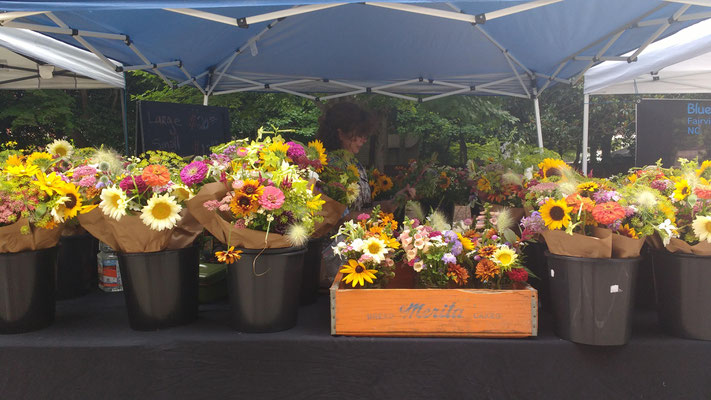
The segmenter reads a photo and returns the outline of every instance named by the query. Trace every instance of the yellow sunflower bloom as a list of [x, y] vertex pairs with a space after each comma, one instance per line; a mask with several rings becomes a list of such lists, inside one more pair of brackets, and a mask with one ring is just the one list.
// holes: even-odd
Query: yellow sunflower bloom
[[571, 168], [562, 160], [558, 159], [545, 158], [541, 163], [537, 164], [541, 175], [544, 179], [553, 176], [562, 176], [563, 172]]
[[679, 179], [675, 184], [675, 189], [673, 193], [673, 199], [679, 201], [684, 200], [690, 193], [691, 195], [691, 190], [688, 183], [686, 179]]
[[[328, 164], [326, 152], [322, 142], [318, 140], [316, 140], [308, 143], [308, 147], [312, 148], [313, 149], [317, 152], [319, 161], [322, 167], [327, 165]], [[321, 173], [322, 169], [323, 168], [321, 168], [316, 171]]]
[[35, 175], [36, 180], [30, 182], [41, 190], [45, 192], [47, 195], [51, 195], [61, 190], [65, 184], [61, 177], [57, 175], [53, 172], [47, 175], [40, 172]]
[[549, 199], [540, 209], [541, 216], [547, 228], [553, 230], [567, 227], [571, 223], [570, 212], [574, 209], [570, 208], [564, 199], [558, 200]]
[[62, 197], [63, 202], [57, 205], [52, 211], [52, 215], [54, 216], [55, 222], [63, 222], [76, 216], [82, 208], [82, 200], [77, 188], [74, 184], [68, 183], [57, 189], [57, 191]]

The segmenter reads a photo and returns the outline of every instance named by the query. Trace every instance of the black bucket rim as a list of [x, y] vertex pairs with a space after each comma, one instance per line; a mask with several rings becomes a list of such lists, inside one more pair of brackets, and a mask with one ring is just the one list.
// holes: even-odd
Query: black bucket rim
[[282, 254], [284, 255], [304, 253], [308, 250], [306, 246], [293, 246], [291, 247], [270, 248], [260, 249], [253, 249], [249, 248], [235, 247], [235, 250], [239, 250], [245, 255], [255, 255], [260, 253], [263, 255], [275, 255]]
[[653, 251], [655, 255], [668, 256], [672, 256], [684, 258], [701, 259], [711, 259], [711, 255], [705, 256], [707, 255], [701, 255], [693, 254], [678, 252], [671, 252], [665, 249], [654, 249]]
[[179, 249], [170, 249], [152, 252], [132, 252], [128, 253], [124, 252], [116, 251], [117, 255], [125, 257], [142, 257], [147, 255], [160, 254], [167, 254], [180, 252], [188, 249], [197, 248], [195, 244]]
[[563, 260], [573, 260], [581, 262], [600, 262], [602, 261], [614, 263], [622, 263], [637, 262], [641, 261], [644, 257], [622, 258], [596, 258], [580, 257], [559, 255], [548, 252], [550, 251], [545, 251], [545, 255], [546, 257], [562, 259]]
[[18, 252], [0, 252], [0, 256], [10, 256], [24, 254], [36, 253], [39, 252], [46, 251], [54, 249], [58, 249], [60, 245], [58, 242], [57, 245], [41, 249], [33, 250], [29, 250]]

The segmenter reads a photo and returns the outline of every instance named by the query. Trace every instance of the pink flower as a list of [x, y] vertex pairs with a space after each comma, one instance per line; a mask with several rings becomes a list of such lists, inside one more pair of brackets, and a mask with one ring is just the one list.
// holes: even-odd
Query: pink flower
[[366, 213], [363, 213], [357, 216], [357, 220], [361, 221], [366, 220], [368, 220], [370, 217], [370, 215]]
[[239, 157], [245, 157], [248, 153], [248, 149], [244, 147], [241, 147], [236, 150], [236, 155]]
[[284, 203], [285, 197], [282, 191], [276, 187], [272, 186], [266, 186], [263, 191], [263, 193], [259, 199], [259, 202], [261, 206], [268, 210], [272, 210], [280, 208], [283, 203]]
[[204, 179], [207, 174], [208, 170], [207, 164], [201, 161], [194, 161], [187, 165], [181, 170], [180, 175], [181, 179], [183, 183], [189, 186], [194, 184], [199, 183]]
[[202, 205], [210, 211], [215, 211], [219, 208], [220, 204], [220, 201], [216, 200], [209, 200], [207, 201]]
[[95, 176], [91, 175], [84, 175], [78, 183], [79, 186], [84, 187], [92, 187], [96, 184], [96, 180]]
[[237, 180], [232, 183], [232, 185], [233, 189], [238, 190], [239, 190], [243, 187], [244, 183], [242, 180]]

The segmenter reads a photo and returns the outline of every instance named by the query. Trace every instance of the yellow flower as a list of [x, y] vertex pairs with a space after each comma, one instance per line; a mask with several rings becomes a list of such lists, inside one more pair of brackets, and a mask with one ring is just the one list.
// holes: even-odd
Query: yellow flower
[[180, 184], [182, 185], [177, 185], [172, 188], [171, 194], [176, 197], [176, 199], [180, 202], [185, 201], [191, 199], [194, 195], [192, 191], [187, 186]]
[[57, 175], [53, 172], [48, 175], [40, 172], [35, 175], [36, 180], [31, 182], [33, 185], [38, 186], [40, 190], [44, 191], [47, 195], [51, 195], [60, 190], [65, 184], [61, 177]]
[[514, 263], [518, 256], [512, 249], [506, 246], [501, 246], [494, 252], [493, 257], [493, 261], [500, 265], [503, 271], [510, 269], [510, 265]]
[[68, 157], [72, 155], [73, 149], [72, 145], [68, 141], [64, 140], [56, 140], [47, 146], [47, 152], [52, 155], [56, 155], [60, 157]]
[[148, 200], [147, 205], [142, 208], [140, 217], [144, 224], [148, 226], [153, 230], [160, 231], [173, 228], [181, 219], [179, 213], [182, 208], [176, 201], [174, 197], [167, 194], [160, 195], [155, 194]]
[[274, 142], [268, 146], [267, 150], [271, 152], [280, 153], [284, 155], [286, 155], [286, 154], [289, 149], [289, 145], [285, 144], [287, 143], [281, 142], [276, 141]]
[[347, 170], [351, 172], [354, 176], [359, 177], [360, 175], [360, 173], [358, 169], [355, 165], [351, 164], [349, 164], [347, 168]]
[[709, 166], [711, 166], [711, 160], [707, 160], [703, 161], [699, 169], [696, 170], [696, 175], [697, 177], [702, 175]]
[[26, 163], [29, 165], [35, 165], [40, 166], [44, 165], [47, 166], [52, 163], [53, 158], [51, 154], [44, 152], [34, 152], [27, 157]]
[[364, 286], [366, 281], [372, 284], [376, 277], [377, 270], [373, 269], [368, 269], [361, 263], [355, 260], [350, 259], [347, 264], [343, 265], [339, 271], [347, 275], [341, 280], [346, 282], [346, 284], [352, 283], [352, 288], [357, 285]]
[[618, 233], [624, 236], [631, 238], [638, 238], [638, 235], [635, 229], [629, 226], [629, 224], [624, 224], [619, 228]]
[[679, 201], [684, 200], [690, 193], [691, 195], [691, 190], [688, 183], [686, 179], [679, 179], [675, 184], [675, 189], [673, 193], [673, 197], [675, 201]]
[[400, 246], [400, 244], [398, 240], [385, 234], [380, 234], [380, 239], [384, 242], [387, 247], [394, 249], [398, 249]]
[[589, 182], [584, 182], [579, 184], [576, 189], [580, 192], [594, 192], [600, 186], [596, 183], [591, 181]]
[[22, 161], [21, 157], [15, 154], [13, 154], [8, 157], [6, 161], [6, 165], [9, 166], [20, 166], [22, 165]]
[[674, 208], [667, 205], [668, 204], [660, 203], [659, 208], [665, 216], [668, 219], [673, 223], [677, 222], [675, 221], [676, 213]]
[[325, 201], [321, 199], [321, 194], [319, 193], [310, 200], [307, 201], [306, 205], [309, 210], [310, 210], [312, 215], [321, 210], [322, 206], [325, 202]]
[[477, 188], [478, 190], [483, 192], [487, 192], [491, 190], [491, 184], [489, 180], [485, 177], [481, 177], [477, 182]]
[[10, 174], [16, 176], [32, 176], [40, 172], [40, 170], [37, 166], [33, 165], [20, 165], [16, 166], [7, 166], [6, 171]]
[[570, 167], [563, 160], [557, 159], [546, 158], [540, 163], [538, 165], [541, 175], [544, 179], [553, 176], [562, 176], [563, 172], [570, 169]]
[[327, 156], [322, 142], [318, 140], [308, 142], [308, 147], [313, 149], [317, 152], [318, 156], [321, 166], [316, 172], [321, 172], [324, 166], [328, 164], [327, 160]]
[[627, 178], [631, 183], [635, 183], [637, 179], [638, 178], [636, 174], [630, 174]]
[[459, 239], [462, 244], [463, 249], [467, 251], [471, 251], [474, 249], [474, 245], [470, 239], [463, 236], [459, 233], [457, 233], [457, 235]]
[[61, 196], [60, 201], [51, 212], [54, 218], [57, 223], [63, 222], [68, 219], [75, 217], [82, 208], [82, 200], [77, 188], [74, 184], [68, 183], [57, 189], [57, 191]]
[[386, 175], [382, 174], [378, 179], [378, 183], [380, 191], [385, 192], [389, 191], [393, 186], [393, 182], [392, 182], [391, 178]]
[[552, 230], [559, 229], [566, 227], [571, 223], [571, 219], [569, 214], [572, 210], [564, 199], [558, 200], [549, 199], [540, 209], [541, 216], [547, 228]]

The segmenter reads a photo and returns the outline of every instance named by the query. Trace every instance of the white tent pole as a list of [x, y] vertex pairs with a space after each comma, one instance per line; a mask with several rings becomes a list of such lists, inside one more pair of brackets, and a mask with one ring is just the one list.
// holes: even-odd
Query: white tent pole
[[694, 5], [711, 7], [711, 0], [667, 0], [665, 1], [672, 2], [681, 3], [685, 4]]
[[198, 18], [205, 19], [225, 24], [242, 27], [247, 27], [248, 25], [287, 17], [311, 12], [343, 5], [347, 3], [329, 3], [325, 4], [316, 4], [300, 6], [278, 11], [263, 14], [254, 16], [239, 18], [235, 18], [207, 12], [191, 9], [187, 9], [165, 8], [164, 10], [191, 16]]
[[587, 163], [588, 153], [588, 140], [589, 118], [589, 94], [584, 94], [584, 104], [583, 127], [582, 150], [582, 171], [584, 175], [587, 175], [588, 169]]
[[537, 133], [538, 143], [538, 147], [542, 149], [544, 147], [543, 144], [543, 140], [541, 123], [540, 112], [539, 101], [538, 96], [534, 97], [534, 106], [536, 122]]
[[203, 106], [208, 106], [209, 101], [209, 97], [206, 93], [203, 97]]
[[40, 12], [8, 12], [0, 13], [0, 21], [9, 21], [18, 18], [20, 18], [45, 13], [42, 11]]

